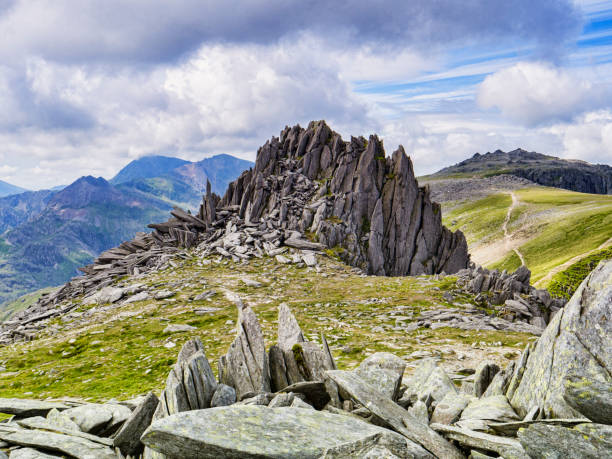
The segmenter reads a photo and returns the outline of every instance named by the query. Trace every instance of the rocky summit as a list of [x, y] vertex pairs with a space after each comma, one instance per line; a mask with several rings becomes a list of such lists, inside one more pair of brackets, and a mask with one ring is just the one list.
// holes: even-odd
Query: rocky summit
[[266, 217], [276, 219], [281, 229], [310, 235], [329, 249], [337, 249], [345, 262], [377, 275], [407, 275], [453, 273], [466, 266], [469, 259], [466, 240], [460, 232], [452, 233], [442, 225], [440, 206], [431, 201], [428, 189], [419, 187], [414, 175], [412, 163], [401, 146], [388, 158], [381, 140], [376, 136], [351, 138], [348, 143], [323, 122], [310, 122], [307, 130], [298, 126], [284, 128], [279, 137], [274, 137], [259, 149], [254, 169], [247, 171], [231, 184], [219, 205], [224, 206], [236, 206], [238, 217], [248, 222], [258, 222]]
[[278, 309], [276, 345], [266, 345], [258, 317], [250, 306], [236, 299], [238, 321], [235, 339], [219, 362], [219, 376], [215, 377], [201, 341], [196, 337], [184, 343], [159, 398], [153, 394], [124, 402], [86, 403], [72, 400], [54, 401], [0, 399], [0, 412], [14, 415], [0, 425], [0, 447], [10, 447], [10, 458], [72, 457], [77, 458], [142, 457], [152, 459], [177, 458], [468, 458], [535, 458], [552, 457], [597, 458], [608, 457], [612, 451], [612, 417], [610, 344], [612, 309], [612, 261], [599, 264], [564, 308], [556, 314], [539, 339], [526, 348], [519, 360], [503, 368], [484, 360], [473, 373], [472, 381], [457, 386], [434, 359], [425, 359], [405, 378], [406, 361], [386, 351], [373, 354], [352, 370], [339, 370], [323, 335], [319, 345], [307, 339], [289, 306], [283, 303]]

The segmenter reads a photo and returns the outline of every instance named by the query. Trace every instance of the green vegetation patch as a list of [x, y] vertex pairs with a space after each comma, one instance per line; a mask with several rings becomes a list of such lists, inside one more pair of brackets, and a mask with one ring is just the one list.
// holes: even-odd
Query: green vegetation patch
[[582, 282], [595, 267], [603, 260], [612, 259], [612, 248], [608, 248], [595, 253], [577, 262], [564, 271], [557, 274], [553, 277], [547, 289], [555, 296], [568, 299], [572, 296]]

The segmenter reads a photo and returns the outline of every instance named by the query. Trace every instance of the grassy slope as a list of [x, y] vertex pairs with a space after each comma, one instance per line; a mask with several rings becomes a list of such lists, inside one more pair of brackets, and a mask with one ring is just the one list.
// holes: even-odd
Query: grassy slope
[[612, 248], [607, 248], [596, 252], [571, 265], [569, 268], [553, 276], [548, 288], [554, 295], [569, 299], [577, 289], [580, 284], [593, 269], [598, 265], [600, 261], [605, 260], [612, 259]]
[[[454, 278], [387, 278], [357, 275], [345, 266], [329, 258], [320, 259], [324, 268], [320, 274], [311, 269], [278, 264], [267, 258], [244, 264], [225, 263], [200, 266], [193, 256], [174, 268], [138, 280], [158, 289], [181, 290], [177, 297], [159, 301], [153, 300], [122, 306], [89, 308], [81, 305], [67, 318], [53, 320], [46, 336], [31, 342], [0, 348], [0, 364], [6, 368], [0, 375], [0, 392], [5, 397], [49, 397], [72, 396], [99, 400], [113, 397], [124, 398], [163, 388], [165, 379], [181, 345], [193, 335], [199, 336], [204, 343], [209, 360], [215, 370], [218, 357], [226, 352], [235, 335], [236, 306], [226, 297], [225, 292], [237, 294], [252, 306], [261, 321], [268, 347], [276, 341], [277, 307], [282, 302], [289, 303], [309, 340], [320, 342], [319, 333], [324, 332], [340, 367], [351, 368], [375, 351], [388, 351], [411, 360], [410, 353], [429, 349], [451, 372], [466, 367], [475, 367], [484, 358], [505, 365], [534, 336], [494, 331], [466, 331], [450, 328], [406, 330], [396, 326], [396, 319], [403, 315], [411, 323], [423, 309], [453, 306], [442, 298], [442, 294], [454, 287]], [[196, 326], [198, 331], [168, 335], [162, 332], [169, 322]], [[209, 301], [192, 301], [193, 297], [209, 288], [218, 293]], [[264, 283], [261, 288], [248, 287], [240, 280], [245, 274]], [[214, 307], [220, 310], [201, 316], [194, 314], [195, 307]], [[455, 303], [470, 303], [473, 299], [470, 295], [456, 295]], [[80, 324], [78, 316], [88, 317], [86, 324]], [[170, 342], [177, 344], [174, 348], [164, 347]]]
[[[512, 212], [508, 230], [523, 241], [518, 248], [525, 258], [527, 266], [532, 270], [532, 279], [536, 281], [545, 277], [548, 272], [573, 258], [597, 249], [612, 237], [612, 196], [586, 194], [545, 187], [534, 187], [519, 190], [515, 192], [520, 204]], [[461, 229], [466, 235], [469, 245], [488, 244], [504, 239], [501, 223], [511, 201], [509, 194], [496, 194], [481, 200], [456, 207], [444, 217], [444, 222], [453, 229]], [[517, 268], [520, 264], [518, 257], [512, 252], [501, 250], [495, 263], [490, 263], [488, 267], [511, 270]], [[482, 239], [487, 229], [491, 229], [491, 237]]]

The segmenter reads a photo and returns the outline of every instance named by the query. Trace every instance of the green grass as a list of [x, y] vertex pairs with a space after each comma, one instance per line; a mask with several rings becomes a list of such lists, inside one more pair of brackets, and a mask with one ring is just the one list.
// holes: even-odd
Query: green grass
[[[351, 369], [366, 357], [377, 351], [387, 351], [411, 360], [410, 353], [426, 349], [440, 357], [443, 364], [451, 364], [456, 352], [473, 352], [472, 343], [487, 343], [486, 357], [504, 363], [507, 359], [504, 354], [512, 353], [524, 346], [531, 335], [490, 331], [467, 331], [449, 328], [429, 329], [419, 328], [410, 332], [396, 326], [396, 317], [409, 316], [408, 322], [416, 320], [421, 311], [441, 307], [456, 307], [460, 304], [474, 304], [473, 296], [456, 291], [454, 277], [436, 279], [429, 276], [394, 278], [362, 276], [351, 272], [351, 268], [325, 256], [320, 256], [321, 272], [292, 265], [279, 265], [272, 259], [253, 260], [246, 264], [227, 262], [200, 266], [196, 256], [180, 262], [178, 267], [155, 273], [137, 281], [158, 289], [170, 289], [178, 292], [176, 296], [165, 300], [150, 300], [123, 306], [90, 308], [79, 303], [73, 315], [51, 321], [49, 328], [33, 341], [0, 348], [0, 364], [6, 368], [0, 375], [0, 392], [3, 397], [33, 397], [40, 398], [72, 396], [91, 400], [124, 399], [153, 390], [160, 391], [182, 344], [193, 336], [199, 336], [204, 344], [207, 356], [215, 370], [218, 358], [226, 352], [235, 335], [236, 307], [223, 293], [228, 291], [238, 295], [254, 309], [261, 323], [267, 346], [277, 342], [277, 309], [282, 302], [288, 303], [309, 340], [320, 343], [320, 332], [324, 332], [340, 368]], [[198, 328], [195, 332], [166, 334], [162, 331], [169, 323], [188, 324]], [[209, 301], [193, 301], [196, 295], [209, 288], [218, 293]], [[242, 281], [245, 276], [258, 280], [264, 285], [258, 288], [246, 286]], [[194, 310], [199, 307], [215, 307], [219, 310], [198, 316]], [[450, 303], [442, 297], [446, 291], [453, 291], [454, 303]], [[164, 347], [170, 342], [176, 345], [171, 348]], [[452, 365], [466, 365], [465, 360]]]
[[569, 299], [577, 289], [581, 283], [594, 268], [598, 265], [600, 261], [612, 258], [612, 248], [608, 248], [597, 252], [577, 262], [564, 271], [557, 274], [553, 277], [548, 287], [549, 291], [556, 296]]
[[[580, 193], [553, 188], [541, 187], [532, 187], [514, 191], [520, 203], [512, 212], [509, 222], [509, 232], [521, 241], [519, 249], [532, 273], [532, 282], [542, 281], [538, 286], [545, 287], [549, 281], [546, 277], [548, 273], [572, 259], [597, 249], [612, 237], [612, 196]], [[514, 270], [521, 264], [514, 252], [505, 248], [502, 225], [511, 202], [510, 194], [498, 193], [480, 200], [455, 207], [450, 213], [444, 216], [444, 221], [452, 230], [461, 229], [466, 235], [471, 253], [476, 254], [475, 261], [491, 268]], [[496, 259], [492, 260], [488, 257], [484, 263], [477, 259], [481, 249], [494, 245]]]
[[444, 216], [445, 224], [452, 230], [460, 229], [465, 233], [469, 244], [480, 243], [497, 239], [503, 237], [502, 225], [506, 217], [508, 207], [510, 206], [512, 201], [510, 196], [506, 194], [495, 194], [474, 202], [468, 203], [457, 208]]

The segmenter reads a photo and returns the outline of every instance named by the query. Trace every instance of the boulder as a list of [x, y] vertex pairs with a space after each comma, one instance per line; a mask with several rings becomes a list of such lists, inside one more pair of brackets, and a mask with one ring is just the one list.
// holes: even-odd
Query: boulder
[[[47, 454], [32, 448], [19, 448], [11, 451], [10, 455], [10, 459], [56, 459], [61, 456]], [[0, 459], [4, 458], [9, 459], [9, 457], [0, 452]]]
[[216, 407], [229, 406], [237, 402], [235, 389], [231, 387], [224, 384], [219, 384], [216, 389], [212, 398], [210, 406], [212, 408]]
[[239, 310], [237, 330], [237, 335], [226, 355], [219, 360], [219, 380], [223, 383], [234, 388], [239, 400], [245, 394], [253, 392], [270, 392], [270, 375], [268, 361], [261, 327], [254, 312], [250, 307], [239, 302]]
[[421, 458], [425, 457], [434, 459], [433, 456], [423, 451], [424, 450], [396, 434], [380, 433], [367, 438], [363, 440], [340, 445], [327, 449], [321, 459], [367, 458], [371, 459], [380, 458], [390, 459], [413, 458]]
[[485, 392], [489, 385], [500, 370], [499, 366], [497, 364], [489, 362], [483, 362], [477, 367], [474, 377], [474, 395], [477, 397], [481, 397]]
[[396, 431], [415, 443], [419, 444], [436, 456], [448, 458], [462, 458], [463, 456], [457, 449], [427, 426], [416, 419], [412, 415], [388, 398], [383, 395], [374, 387], [364, 382], [354, 373], [339, 370], [327, 371], [330, 378], [346, 393], [353, 399], [364, 406], [376, 416], [388, 424]]
[[514, 412], [505, 395], [497, 395], [474, 400], [469, 403], [463, 411], [461, 415], [461, 420], [481, 420], [499, 422], [507, 422], [520, 420], [519, 416]]
[[405, 382], [407, 389], [403, 397], [413, 400], [430, 400], [435, 404], [443, 399], [448, 392], [457, 394], [458, 392], [456, 387], [442, 368], [437, 366], [436, 362], [432, 359], [425, 359], [418, 364], [413, 373]]
[[404, 371], [407, 363], [402, 359], [389, 353], [380, 352], [370, 356], [363, 361], [361, 363], [355, 371], [364, 381], [378, 388], [384, 394], [396, 402], [398, 399]]
[[570, 376], [566, 378], [563, 396], [564, 400], [574, 409], [592, 421], [597, 423], [606, 424], [612, 424], [612, 383], [599, 381], [583, 377]]
[[51, 402], [35, 400], [8, 398], [0, 398], [0, 413], [11, 414], [20, 417], [45, 416], [52, 410], [55, 409], [61, 411], [70, 408], [67, 405], [59, 402]]
[[150, 392], [143, 400], [137, 408], [133, 411], [128, 419], [124, 423], [114, 438], [113, 442], [113, 446], [120, 449], [125, 456], [137, 456], [143, 448], [140, 438], [146, 429], [150, 425], [159, 401], [157, 397], [154, 393]]
[[6, 426], [0, 426], [0, 440], [3, 440], [10, 444], [57, 452], [63, 454], [73, 457], [80, 458], [112, 459], [116, 458], [115, 453], [107, 446], [79, 437], [40, 430], [35, 430], [23, 429]]
[[431, 422], [434, 423], [450, 425], [459, 420], [463, 411], [473, 398], [467, 394], [448, 392], [442, 400], [438, 402], [434, 410], [431, 418]]
[[518, 437], [527, 454], [531, 457], [541, 457], [557, 459], [574, 458], [589, 458], [596, 459], [609, 457], [612, 452], [612, 426], [599, 424], [580, 424], [572, 428], [537, 423], [518, 431]]
[[556, 314], [537, 342], [534, 350], [528, 355], [524, 372], [514, 392], [507, 397], [519, 415], [524, 416], [534, 406], [539, 406], [544, 417], [553, 418], [574, 418], [584, 416], [564, 399], [565, 381], [568, 376], [577, 377], [609, 385], [612, 372], [612, 260], [601, 262], [582, 283], [565, 307]]
[[[260, 406], [237, 406], [195, 411], [183, 413], [155, 421], [143, 436], [142, 441], [149, 447], [171, 457], [207, 458], [216, 459], [222, 457], [254, 457], [319, 458], [330, 448], [362, 442], [376, 435], [387, 435], [393, 438], [398, 435], [389, 431], [346, 416], [335, 415], [327, 412], [288, 407], [273, 409]], [[427, 452], [415, 446], [416, 451], [421, 451], [420, 455], [414, 457], [429, 457]]]
[[452, 426], [431, 423], [431, 428], [438, 432], [443, 433], [446, 438], [453, 440], [468, 448], [476, 448], [480, 450], [495, 452], [506, 459], [529, 459], [520, 442], [515, 439], [492, 435]]

